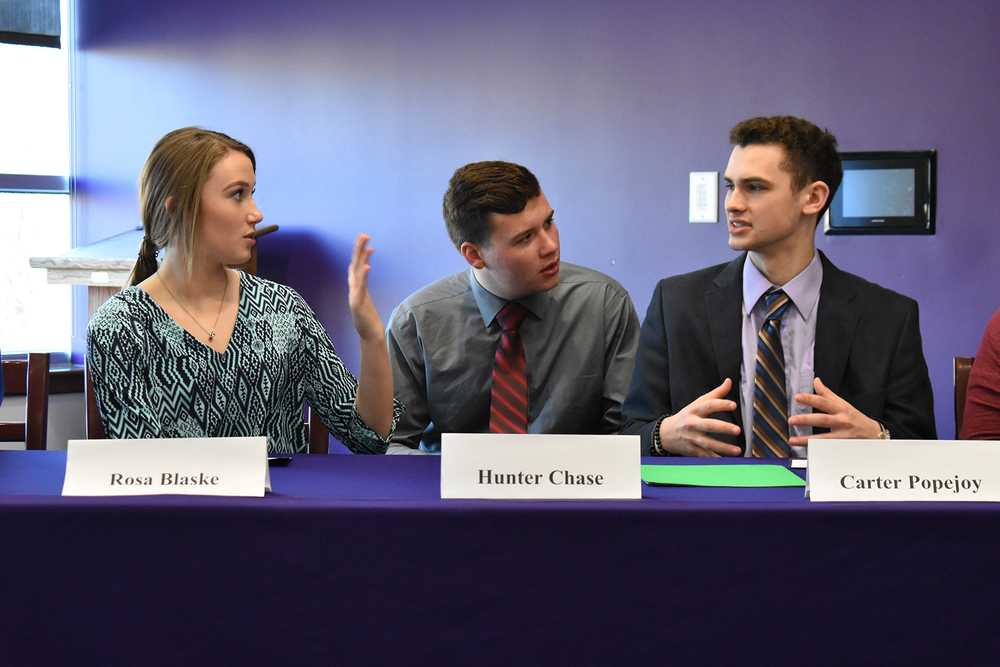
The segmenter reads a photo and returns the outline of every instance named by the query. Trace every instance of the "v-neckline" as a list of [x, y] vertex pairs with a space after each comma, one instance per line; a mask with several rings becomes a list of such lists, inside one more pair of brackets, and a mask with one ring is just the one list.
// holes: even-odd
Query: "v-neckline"
[[163, 316], [185, 335], [194, 340], [209, 351], [221, 357], [227, 354], [229, 348], [238, 325], [240, 321], [240, 317], [243, 307], [243, 280], [246, 274], [238, 270], [237, 271], [239, 278], [237, 282], [238, 295], [237, 300], [237, 310], [232, 331], [224, 349], [220, 351], [216, 349], [187, 330], [175, 319], [145, 290], [140, 287], [136, 286], [146, 299], [156, 307], [161, 312]]

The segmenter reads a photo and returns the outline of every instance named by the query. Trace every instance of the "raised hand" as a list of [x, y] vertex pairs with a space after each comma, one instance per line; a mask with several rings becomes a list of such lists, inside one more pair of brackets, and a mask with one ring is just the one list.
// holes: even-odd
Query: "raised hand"
[[361, 233], [356, 239], [348, 272], [349, 296], [349, 305], [354, 326], [362, 340], [380, 339], [384, 336], [382, 324], [367, 287], [367, 277], [371, 268], [369, 262], [374, 249], [367, 246], [370, 239], [368, 235]]

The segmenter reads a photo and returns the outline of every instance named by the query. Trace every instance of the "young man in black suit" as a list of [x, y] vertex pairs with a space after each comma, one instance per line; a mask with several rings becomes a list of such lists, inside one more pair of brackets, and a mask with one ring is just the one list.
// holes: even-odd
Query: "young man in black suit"
[[[843, 172], [834, 136], [807, 121], [788, 116], [750, 119], [735, 126], [729, 136], [734, 147], [725, 175], [729, 246], [744, 253], [732, 262], [659, 281], [642, 327], [632, 386], [623, 407], [624, 433], [641, 435], [645, 455], [730, 456], [804, 456], [808, 437], [936, 439], [932, 391], [922, 350], [917, 302], [836, 268], [815, 246], [815, 229], [841, 182]], [[767, 344], [757, 342], [767, 319], [767, 296], [778, 289], [773, 298], [775, 321]]]

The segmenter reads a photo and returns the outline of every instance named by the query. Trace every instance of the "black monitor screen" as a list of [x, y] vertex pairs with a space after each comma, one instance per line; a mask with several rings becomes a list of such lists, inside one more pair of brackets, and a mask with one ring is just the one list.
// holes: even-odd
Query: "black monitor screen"
[[827, 234], [934, 234], [935, 151], [896, 151], [890, 152], [841, 153], [844, 172], [842, 183], [830, 205], [829, 215], [824, 227]]

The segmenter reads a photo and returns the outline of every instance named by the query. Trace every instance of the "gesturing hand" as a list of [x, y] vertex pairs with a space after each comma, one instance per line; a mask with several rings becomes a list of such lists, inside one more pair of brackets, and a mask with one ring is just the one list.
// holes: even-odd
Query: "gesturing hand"
[[348, 272], [349, 294], [349, 305], [354, 326], [362, 340], [383, 337], [382, 324], [367, 287], [367, 276], [370, 270], [369, 260], [374, 249], [366, 246], [371, 237], [362, 233], [356, 239]]
[[829, 438], [848, 439], [861, 438], [872, 439], [877, 438], [881, 431], [880, 425], [860, 412], [825, 386], [817, 376], [814, 380], [815, 394], [798, 393], [794, 398], [798, 402], [813, 408], [818, 412], [791, 416], [788, 421], [789, 426], [810, 426], [816, 428], [828, 428], [831, 432], [809, 436], [798, 436], [790, 438], [790, 445], [795, 446], [806, 446], [809, 438]]
[[676, 414], [666, 418], [660, 424], [661, 448], [673, 454], [688, 456], [717, 457], [721, 455], [737, 456], [741, 453], [739, 447], [724, 443], [709, 435], [713, 433], [737, 435], [741, 432], [740, 426], [721, 420], [708, 418], [712, 413], [736, 410], [736, 402], [725, 399], [732, 385], [732, 380], [727, 378], [720, 386], [698, 398]]

